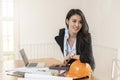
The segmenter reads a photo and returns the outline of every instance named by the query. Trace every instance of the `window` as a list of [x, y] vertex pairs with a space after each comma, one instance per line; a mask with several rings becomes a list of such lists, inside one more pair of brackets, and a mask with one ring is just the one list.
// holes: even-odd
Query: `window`
[[8, 60], [12, 58], [15, 58], [13, 57], [17, 55], [16, 54], [19, 48], [19, 29], [18, 20], [19, 16], [18, 18], [19, 6], [19, 0], [0, 0], [0, 61], [2, 60], [3, 62], [4, 58]]
[[7, 52], [14, 51], [14, 21], [15, 23], [14, 18], [14, 0], [2, 0], [1, 4], [2, 2], [2, 7], [1, 11], [2, 9], [1, 13], [2, 11], [1, 15], [2, 19], [1, 22], [2, 34], [1, 32], [2, 38], [2, 50], [3, 52]]

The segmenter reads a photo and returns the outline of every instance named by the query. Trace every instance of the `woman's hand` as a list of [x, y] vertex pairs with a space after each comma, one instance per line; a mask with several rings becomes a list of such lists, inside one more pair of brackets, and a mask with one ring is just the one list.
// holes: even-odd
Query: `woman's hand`
[[66, 66], [66, 65], [71, 59], [70, 55], [66, 56], [63, 62], [63, 65]]
[[75, 55], [70, 58], [74, 59], [80, 59], [80, 55]]
[[71, 55], [66, 56], [63, 62], [63, 65], [66, 66], [68, 62], [72, 59], [79, 59], [80, 55], [71, 54]]

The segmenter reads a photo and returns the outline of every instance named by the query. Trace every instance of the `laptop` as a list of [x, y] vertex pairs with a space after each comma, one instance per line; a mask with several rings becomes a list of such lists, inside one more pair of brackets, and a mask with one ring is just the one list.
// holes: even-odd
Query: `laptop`
[[24, 49], [22, 49], [19, 51], [23, 61], [25, 65], [25, 67], [36, 67], [43, 68], [45, 65], [44, 61], [42, 64], [42, 62], [40, 63], [29, 63], [28, 59], [25, 53]]

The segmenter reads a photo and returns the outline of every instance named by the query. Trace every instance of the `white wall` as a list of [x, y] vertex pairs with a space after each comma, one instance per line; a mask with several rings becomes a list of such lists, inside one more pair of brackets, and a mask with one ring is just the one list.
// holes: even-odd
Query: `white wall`
[[20, 17], [19, 16], [20, 20], [20, 30], [21, 34], [20, 32], [21, 43], [39, 43], [54, 42], [54, 36], [58, 34], [58, 29], [63, 27], [65, 26], [64, 24], [64, 20], [67, 13], [69, 9], [74, 8], [80, 8], [80, 6], [81, 2], [78, 0], [75, 1], [71, 0], [68, 1], [64, 0], [51, 0], [53, 1], [45, 0], [20, 0], [20, 9], [19, 13]]
[[66, 15], [70, 8], [79, 8], [83, 11], [85, 15], [87, 20], [90, 27], [90, 30], [92, 34], [93, 40], [93, 44], [96, 44], [111, 47], [115, 48], [119, 48], [120, 46], [119, 26], [120, 26], [119, 22], [120, 16], [120, 9], [118, 9], [120, 6], [119, 4], [120, 2], [119, 0], [75, 0], [77, 1], [69, 0], [70, 1], [64, 0], [54, 0], [50, 1], [46, 0], [20, 0], [19, 18], [20, 20], [20, 37], [21, 43], [33, 43], [54, 42], [54, 36], [58, 33], [58, 29], [63, 27], [65, 26], [64, 21]]
[[91, 30], [93, 33], [94, 43], [97, 44], [110, 47], [115, 48], [119, 48], [120, 46], [120, 35], [119, 37], [120, 31], [119, 33], [120, 27], [119, 28], [120, 24], [119, 25], [120, 18], [120, 8], [119, 10], [120, 4], [119, 6], [120, 2], [119, 0], [93, 0], [91, 1], [87, 1], [87, 3], [85, 7], [86, 9], [86, 13], [88, 22], [90, 26]]

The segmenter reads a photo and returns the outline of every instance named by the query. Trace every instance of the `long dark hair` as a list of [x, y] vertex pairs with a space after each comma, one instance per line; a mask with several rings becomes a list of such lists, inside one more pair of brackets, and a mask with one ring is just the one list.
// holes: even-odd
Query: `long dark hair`
[[[89, 27], [86, 20], [84, 15], [82, 11], [79, 9], [72, 9], [67, 13], [66, 20], [68, 19], [69, 20], [72, 16], [77, 14], [77, 15], [81, 16], [82, 28], [81, 29], [77, 34], [77, 47], [76, 47], [78, 51], [78, 53], [82, 53], [82, 52], [84, 49], [86, 45], [85, 44], [85, 43], [89, 43], [90, 40], [88, 40], [92, 37], [89, 36]], [[66, 25], [68, 28], [67, 22]]]

